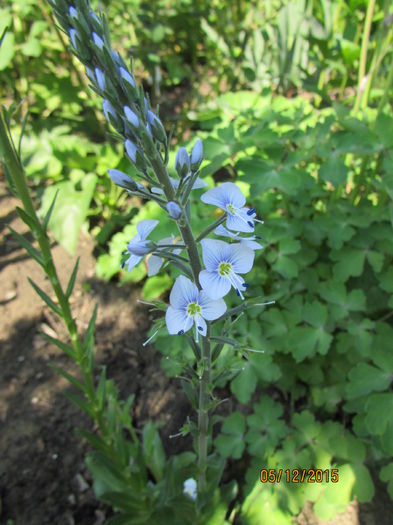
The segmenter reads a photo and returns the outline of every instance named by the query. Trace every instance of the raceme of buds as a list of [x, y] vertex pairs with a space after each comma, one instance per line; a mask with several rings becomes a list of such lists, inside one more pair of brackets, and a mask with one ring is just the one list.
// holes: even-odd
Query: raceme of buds
[[183, 178], [189, 173], [190, 169], [190, 159], [188, 154], [185, 148], [184, 147], [180, 147], [176, 155], [175, 164], [175, 168], [180, 178]]
[[202, 140], [198, 139], [195, 144], [192, 150], [191, 155], [191, 167], [192, 171], [196, 172], [199, 168], [200, 164], [202, 163], [203, 157], [203, 147]]

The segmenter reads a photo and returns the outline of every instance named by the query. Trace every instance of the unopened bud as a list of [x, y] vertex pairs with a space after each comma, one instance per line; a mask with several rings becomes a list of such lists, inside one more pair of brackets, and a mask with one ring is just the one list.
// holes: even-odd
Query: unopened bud
[[117, 115], [115, 110], [112, 105], [109, 101], [105, 99], [102, 104], [103, 110], [106, 118], [109, 123], [116, 129], [117, 129], [119, 123]]
[[76, 52], [80, 53], [81, 47], [81, 42], [80, 37], [77, 31], [73, 28], [72, 27], [69, 31], [69, 34], [71, 42]]
[[195, 144], [192, 150], [191, 155], [191, 167], [192, 171], [196, 172], [202, 162], [203, 158], [203, 147], [202, 140], [198, 139]]
[[175, 164], [175, 168], [180, 178], [184, 177], [189, 173], [190, 169], [190, 159], [188, 154], [185, 148], [184, 147], [180, 147], [176, 155]]
[[147, 119], [149, 124], [150, 124], [153, 135], [157, 140], [165, 144], [167, 139], [165, 130], [159, 118], [150, 110], [148, 110], [147, 113]]
[[122, 82], [125, 89], [127, 93], [130, 93], [132, 99], [134, 100], [138, 99], [139, 96], [135, 81], [133, 77], [131, 75], [124, 67], [120, 67], [119, 70]]
[[170, 217], [174, 219], [178, 219], [181, 215], [182, 214], [182, 210], [180, 206], [176, 202], [172, 201], [171, 201], [167, 203], [166, 208]]
[[146, 170], [146, 164], [145, 160], [141, 151], [131, 140], [127, 139], [125, 142], [125, 147], [127, 154], [136, 167], [142, 171]]
[[98, 48], [101, 52], [104, 46], [104, 42], [100, 36], [97, 33], [93, 32], [92, 35], [93, 41], [97, 48]]
[[134, 128], [138, 128], [139, 126], [139, 119], [135, 112], [128, 107], [129, 106], [124, 106], [124, 108], [123, 108], [125, 116], [129, 124]]
[[75, 19], [78, 20], [78, 13], [75, 7], [73, 6], [69, 6], [68, 12], [71, 19]]
[[130, 177], [126, 174], [119, 170], [115, 169], [108, 169], [108, 173], [112, 181], [117, 185], [124, 188], [132, 191], [136, 191], [139, 189], [143, 189], [143, 185], [135, 181]]
[[106, 87], [105, 76], [103, 72], [97, 67], [95, 69], [95, 75], [97, 83], [101, 91], [105, 91]]

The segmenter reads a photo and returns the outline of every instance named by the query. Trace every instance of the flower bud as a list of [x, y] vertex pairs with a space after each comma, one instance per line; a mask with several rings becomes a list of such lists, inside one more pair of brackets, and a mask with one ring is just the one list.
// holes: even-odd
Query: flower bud
[[190, 169], [190, 159], [188, 154], [185, 148], [184, 147], [180, 147], [176, 155], [175, 164], [175, 168], [180, 178], [184, 177], [189, 173]]
[[191, 155], [191, 167], [192, 171], [196, 172], [202, 162], [203, 158], [203, 147], [202, 140], [198, 139], [195, 144], [192, 150]]
[[75, 7], [73, 6], [69, 6], [68, 12], [71, 19], [75, 19], [78, 20], [78, 13]]
[[95, 69], [95, 74], [97, 83], [101, 91], [105, 91], [106, 87], [105, 76], [103, 72], [97, 67]]
[[93, 71], [90, 67], [86, 66], [85, 71], [86, 69], [86, 74], [92, 83], [95, 83], [97, 79]]
[[69, 31], [69, 36], [72, 44], [76, 52], [80, 53], [81, 47], [81, 42], [79, 34], [74, 28], [71, 28]]
[[120, 67], [119, 70], [121, 78], [124, 88], [126, 91], [126, 93], [130, 93], [133, 100], [139, 99], [138, 98], [138, 91], [135, 82], [134, 78], [131, 75], [124, 67]]
[[99, 18], [95, 12], [91, 9], [89, 14], [93, 21], [94, 20], [100, 27], [101, 25], [101, 23]]
[[146, 170], [146, 164], [145, 160], [141, 151], [131, 140], [127, 139], [125, 142], [125, 147], [127, 154], [136, 167], [142, 171]]
[[176, 202], [172, 201], [169, 201], [166, 206], [166, 208], [170, 217], [174, 219], [178, 219], [181, 215], [182, 214], [182, 210], [180, 206]]
[[116, 129], [117, 129], [119, 123], [117, 115], [115, 110], [112, 105], [109, 101], [105, 99], [102, 104], [103, 110], [106, 118], [109, 123]]
[[128, 122], [132, 127], [133, 128], [138, 128], [139, 126], [139, 119], [135, 112], [131, 110], [132, 109], [127, 106], [123, 106], [125, 107], [123, 108], [125, 116]]
[[112, 181], [117, 185], [124, 188], [132, 191], [136, 191], [139, 189], [143, 189], [143, 185], [135, 181], [126, 174], [119, 170], [115, 169], [108, 169], [108, 173]]
[[163, 143], [166, 143], [166, 139], [167, 139], [165, 130], [159, 118], [150, 110], [148, 110], [147, 113], [147, 119], [149, 124], [150, 124], [153, 135], [157, 140]]
[[101, 52], [104, 46], [104, 42], [100, 36], [97, 33], [93, 32], [92, 35], [93, 41], [97, 48], [98, 48]]

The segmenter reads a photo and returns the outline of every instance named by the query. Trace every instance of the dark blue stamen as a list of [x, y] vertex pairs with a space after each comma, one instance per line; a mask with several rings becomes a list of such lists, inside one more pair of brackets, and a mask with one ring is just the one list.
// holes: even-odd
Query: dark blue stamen
[[252, 215], [256, 212], [256, 209], [255, 208], [251, 208], [251, 209], [247, 211], [247, 215], [251, 216]]
[[245, 282], [243, 284], [244, 289], [245, 288], [249, 288], [250, 286], [250, 284]]
[[236, 289], [236, 292], [237, 296], [240, 296], [240, 293], [238, 289]]
[[178, 333], [178, 335], [183, 335], [184, 334], [184, 330], [180, 330]]
[[260, 236], [255, 236], [255, 239], [262, 239], [262, 237]]
[[125, 265], [125, 262], [121, 263], [121, 269], [123, 269]]
[[198, 330], [201, 331], [204, 329], [200, 326], [198, 326]]
[[247, 223], [252, 229], [253, 225], [253, 222], [251, 221], [247, 221]]
[[126, 251], [124, 251], [123, 250], [122, 255], [125, 255], [127, 253], [127, 249]]

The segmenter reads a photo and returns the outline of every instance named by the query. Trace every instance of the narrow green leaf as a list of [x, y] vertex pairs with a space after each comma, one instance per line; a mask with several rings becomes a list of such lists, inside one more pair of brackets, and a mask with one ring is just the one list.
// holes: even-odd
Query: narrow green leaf
[[229, 338], [221, 336], [211, 336], [210, 339], [212, 341], [218, 342], [219, 343], [228, 344], [234, 347], [238, 346], [238, 342], [236, 340]]
[[53, 199], [47, 212], [46, 213], [42, 223], [42, 226], [45, 232], [47, 229], [55, 204], [59, 191], [59, 189], [56, 190], [58, 191], [56, 191]]
[[96, 302], [93, 313], [90, 319], [89, 323], [85, 336], [84, 335], [83, 346], [85, 348], [87, 348], [91, 341], [94, 336], [96, 320], [97, 316], [98, 305]]
[[78, 429], [77, 431], [79, 435], [94, 447], [95, 449], [100, 450], [105, 454], [108, 452], [108, 448], [105, 442], [97, 435], [93, 433], [86, 431], [82, 429]]
[[64, 390], [63, 393], [67, 398], [84, 412], [88, 414], [88, 415], [92, 417], [93, 415], [92, 410], [87, 402], [82, 398], [78, 395], [76, 395], [71, 392]]
[[77, 259], [71, 275], [68, 283], [65, 295], [68, 299], [71, 296], [75, 282], [77, 274], [80, 257], [77, 258]]
[[28, 280], [36, 292], [49, 307], [57, 314], [61, 317], [62, 317], [62, 312], [58, 305], [40, 288], [29, 278], [28, 279]]
[[77, 388], [84, 393], [85, 391], [85, 386], [75, 377], [59, 367], [55, 365], [48, 365], [53, 369], [60, 375], [66, 379]]
[[8, 226], [8, 228], [13, 236], [19, 243], [28, 253], [31, 257], [35, 260], [43, 267], [44, 267], [44, 262], [41, 254], [37, 249], [33, 247], [29, 241], [22, 235], [15, 231], [12, 227]]
[[199, 361], [201, 357], [201, 352], [199, 346], [195, 341], [193, 337], [187, 336], [187, 340], [190, 346], [194, 353], [196, 360]]
[[73, 349], [68, 345], [64, 343], [58, 339], [52, 337], [42, 332], [42, 336], [47, 340], [56, 346], [75, 361], [76, 359], [76, 355]]
[[23, 209], [18, 206], [17, 205], [16, 210], [19, 216], [22, 220], [29, 228], [33, 232], [38, 229], [37, 228], [37, 222], [35, 218], [26, 213]]

